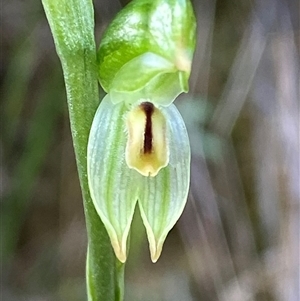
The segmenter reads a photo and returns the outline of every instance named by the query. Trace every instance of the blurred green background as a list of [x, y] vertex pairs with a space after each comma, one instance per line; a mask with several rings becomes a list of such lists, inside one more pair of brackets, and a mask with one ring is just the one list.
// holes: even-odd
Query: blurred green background
[[[262, 301], [299, 301], [299, 50], [299, 2], [295, 0], [255, 0], [193, 0], [198, 23], [197, 33], [198, 38], [190, 84], [190, 93], [179, 97], [176, 103], [187, 124], [192, 148], [191, 187], [188, 202], [183, 215], [168, 237], [160, 260], [155, 264], [151, 264], [145, 233], [138, 214], [135, 216], [129, 257], [126, 269], [126, 301]], [[71, 139], [62, 71], [40, 1], [11, 0], [1, 3], [1, 177], [1, 301], [25, 300], [36, 301], [85, 300], [85, 270], [86, 236], [82, 202]], [[95, 34], [97, 43], [108, 23], [127, 1], [94, 0], [96, 25]]]

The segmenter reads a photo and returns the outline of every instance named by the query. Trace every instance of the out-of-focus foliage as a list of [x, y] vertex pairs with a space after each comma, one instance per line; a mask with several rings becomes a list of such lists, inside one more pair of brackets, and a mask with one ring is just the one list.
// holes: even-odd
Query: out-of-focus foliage
[[[126, 274], [126, 300], [141, 301], [170, 300], [233, 301], [258, 300], [299, 301], [299, 57], [298, 1], [227, 1], [196, 0], [194, 4], [198, 25], [198, 42], [190, 83], [191, 93], [179, 97], [177, 104], [188, 126], [192, 150], [191, 189], [185, 212], [167, 240], [161, 259], [154, 265], [150, 263], [146, 241], [138, 214], [135, 219]], [[37, 1], [12, 0], [2, 4], [1, 47], [1, 202], [2, 300], [85, 300], [84, 270], [86, 246], [86, 238], [81, 197], [71, 142], [65, 95], [61, 70], [41, 4]], [[126, 1], [96, 0], [96, 37], [98, 41], [107, 24]]]

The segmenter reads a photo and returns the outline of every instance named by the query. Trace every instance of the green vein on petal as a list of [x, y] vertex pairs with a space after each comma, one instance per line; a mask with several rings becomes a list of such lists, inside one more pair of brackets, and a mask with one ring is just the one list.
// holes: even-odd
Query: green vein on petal
[[106, 228], [116, 255], [121, 262], [125, 262], [126, 258], [126, 243], [137, 199], [138, 187], [138, 174], [127, 167], [124, 156], [127, 137], [124, 128], [124, 115], [127, 109], [124, 103], [112, 105], [110, 95], [106, 95], [102, 101], [95, 115], [91, 129], [89, 138], [87, 159], [89, 188], [94, 205], [100, 217]]
[[169, 165], [161, 170], [156, 177], [143, 177], [143, 185], [139, 193], [139, 205], [141, 214], [147, 233], [150, 248], [151, 258], [153, 262], [157, 261], [161, 253], [163, 244], [167, 235], [181, 215], [187, 200], [187, 196], [189, 188], [190, 176], [190, 147], [187, 132], [181, 115], [173, 104], [168, 107], [161, 109], [165, 116], [168, 122], [168, 138], [170, 150], [170, 158]]

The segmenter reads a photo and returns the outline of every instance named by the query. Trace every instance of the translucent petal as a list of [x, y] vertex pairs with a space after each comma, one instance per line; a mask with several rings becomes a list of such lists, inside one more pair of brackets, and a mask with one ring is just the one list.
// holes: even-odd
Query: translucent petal
[[156, 1], [149, 13], [148, 28], [151, 38], [150, 42], [165, 57], [174, 62], [178, 70], [186, 71], [189, 75], [193, 53], [195, 46], [195, 31], [196, 25], [194, 13], [190, 1], [182, 0], [169, 0], [165, 1]]
[[[145, 53], [136, 57], [124, 65], [117, 73], [113, 81], [111, 86], [111, 90], [116, 90], [120, 92], [129, 92], [137, 90], [147, 85], [150, 80], [155, 77], [162, 73], [171, 72], [175, 72], [176, 70], [175, 66], [170, 62], [164, 58], [160, 56], [150, 52]], [[111, 99], [115, 102], [119, 102], [114, 99]]]
[[162, 169], [156, 177], [143, 177], [143, 185], [139, 195], [139, 205], [141, 214], [147, 233], [150, 248], [151, 258], [153, 262], [157, 261], [161, 253], [162, 247], [168, 233], [179, 218], [183, 210], [186, 203], [190, 179], [190, 149], [188, 135], [182, 117], [176, 108], [173, 104], [168, 107], [161, 109], [167, 120], [167, 132], [169, 143], [170, 158], [168, 166]]
[[121, 262], [125, 262], [126, 258], [126, 243], [137, 199], [139, 176], [137, 172], [128, 168], [125, 159], [125, 151], [127, 136], [125, 132], [124, 119], [123, 117], [127, 109], [124, 103], [121, 103], [113, 105], [110, 99], [110, 95], [106, 95], [102, 101], [95, 115], [91, 129], [88, 144], [87, 162], [88, 166], [88, 179], [91, 196], [95, 207], [100, 217], [106, 228], [116, 255]]
[[147, 52], [126, 63], [117, 73], [111, 85], [110, 90], [111, 98], [114, 103], [123, 102], [134, 103], [144, 98], [151, 98], [151, 102], [166, 106], [172, 103], [179, 94], [188, 90], [188, 73], [184, 72], [180, 72], [176, 69], [175, 65], [161, 56], [150, 52]]

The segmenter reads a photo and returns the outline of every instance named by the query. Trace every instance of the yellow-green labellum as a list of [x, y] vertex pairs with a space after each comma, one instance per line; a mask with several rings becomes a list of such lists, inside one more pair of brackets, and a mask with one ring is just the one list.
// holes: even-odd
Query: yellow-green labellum
[[[125, 103], [114, 103], [108, 93], [101, 103], [95, 115], [89, 138], [87, 155], [89, 188], [94, 205], [107, 230], [117, 258], [122, 262], [126, 261], [127, 239], [136, 203], [138, 201], [142, 217], [147, 233], [152, 261], [155, 262], [159, 258], [165, 238], [180, 216], [186, 203], [189, 186], [190, 168], [190, 151], [188, 137], [184, 123], [179, 113], [173, 104], [167, 107], [157, 107], [148, 100], [132, 106]], [[147, 125], [147, 118], [151, 125], [151, 136]]]
[[126, 122], [128, 133], [126, 152], [126, 162], [129, 168], [133, 168], [143, 175], [155, 177], [160, 170], [160, 169], [168, 165], [169, 159], [169, 149], [167, 141], [166, 123], [166, 119], [159, 109], [155, 107], [152, 103], [147, 101], [141, 103], [134, 108], [130, 110], [126, 117]]

